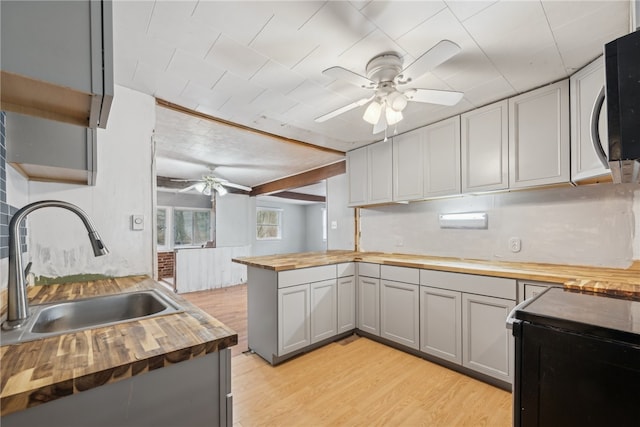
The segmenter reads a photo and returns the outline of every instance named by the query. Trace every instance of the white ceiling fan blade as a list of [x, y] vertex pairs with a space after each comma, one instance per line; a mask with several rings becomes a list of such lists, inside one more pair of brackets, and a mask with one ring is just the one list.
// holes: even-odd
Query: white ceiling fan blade
[[358, 107], [364, 105], [375, 97], [375, 93], [374, 95], [368, 98], [364, 98], [339, 108], [324, 115], [320, 116], [315, 119], [315, 122], [320, 123], [324, 122], [339, 115]]
[[386, 113], [386, 105], [383, 105], [379, 120], [378, 121], [374, 126], [373, 129], [373, 134], [375, 134], [379, 133], [383, 131], [387, 128]]
[[339, 66], [334, 66], [321, 72], [326, 76], [345, 81], [359, 87], [369, 89], [373, 89], [376, 87], [376, 83], [369, 79], [363, 76]]
[[238, 184], [233, 183], [226, 181], [222, 182], [220, 182], [220, 185], [227, 187], [230, 187], [243, 190], [249, 192], [253, 189], [252, 188]]
[[404, 84], [417, 79], [460, 52], [461, 48], [456, 44], [448, 40], [442, 40], [404, 69], [396, 79], [396, 84]]
[[448, 106], [452, 106], [458, 103], [465, 95], [461, 92], [427, 89], [411, 89], [404, 92], [404, 94], [410, 102], [411, 101], [443, 105]]
[[186, 192], [196, 188], [197, 184], [193, 184], [178, 191], [178, 192], [183, 193], [181, 192]]

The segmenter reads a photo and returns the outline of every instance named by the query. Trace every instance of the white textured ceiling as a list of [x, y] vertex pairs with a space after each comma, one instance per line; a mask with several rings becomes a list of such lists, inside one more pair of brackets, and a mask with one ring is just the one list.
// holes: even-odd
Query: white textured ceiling
[[[396, 130], [400, 133], [566, 77], [601, 54], [603, 44], [629, 31], [629, 0], [584, 1], [300, 1], [114, 1], [115, 80], [118, 84], [146, 93], [196, 111], [290, 138], [345, 151], [380, 139], [361, 118], [364, 106], [319, 125], [312, 119], [369, 94], [362, 89], [324, 76], [321, 70], [338, 65], [365, 75], [365, 64], [378, 53], [396, 51], [408, 65], [443, 38], [459, 44], [463, 51], [414, 83], [414, 87], [464, 91], [464, 99], [454, 107], [411, 103]], [[177, 133], [187, 142], [192, 128], [181, 126], [181, 119], [163, 122], [168, 114], [158, 112], [158, 153], [178, 170], [180, 162], [194, 162], [193, 176], [204, 161], [221, 165], [220, 175], [232, 180], [231, 166], [252, 165], [236, 178], [241, 184], [252, 185], [305, 170], [310, 163], [321, 164], [326, 153], [310, 150], [295, 157], [282, 147], [280, 155], [291, 160], [275, 174], [276, 163], [260, 141], [243, 141], [254, 148], [236, 150], [237, 132], [223, 141], [212, 139], [206, 145], [196, 137], [194, 144], [172, 140]]]

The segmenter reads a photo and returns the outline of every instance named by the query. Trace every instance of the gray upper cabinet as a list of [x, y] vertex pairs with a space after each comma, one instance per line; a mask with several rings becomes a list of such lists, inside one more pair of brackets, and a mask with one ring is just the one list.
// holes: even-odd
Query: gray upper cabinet
[[508, 153], [508, 102], [504, 100], [466, 113], [461, 115], [461, 149], [462, 193], [507, 189], [509, 184]]
[[393, 197], [394, 201], [401, 201], [418, 200], [423, 198], [423, 172], [424, 166], [423, 149], [424, 129], [419, 129], [393, 137]]
[[60, 122], [8, 112], [6, 118], [7, 161], [25, 177], [35, 181], [51, 181], [76, 184], [95, 185], [97, 170], [97, 145], [96, 130]]
[[[593, 182], [594, 177], [606, 181], [610, 176], [610, 171], [599, 158], [595, 149], [591, 131], [592, 112], [594, 111], [596, 101], [600, 91], [604, 88], [605, 76], [603, 58], [600, 57], [570, 77], [571, 103], [571, 178], [574, 183]], [[601, 141], [608, 141], [607, 122], [606, 114], [607, 108], [605, 102], [598, 118], [598, 124], [599, 136]], [[608, 143], [602, 145], [604, 151], [608, 156]]]
[[456, 116], [426, 127], [424, 131], [424, 139], [422, 152], [424, 160], [424, 198], [460, 194], [461, 190], [460, 177], [460, 117]]
[[114, 90], [113, 75], [112, 7], [111, 1], [84, 0], [70, 1], [11, 1], [3, 0], [0, 4], [1, 73], [0, 77], [2, 97], [0, 101], [0, 109], [93, 128], [106, 126]]
[[376, 143], [367, 147], [368, 151], [368, 203], [375, 204], [391, 202], [393, 199], [393, 188], [392, 184], [393, 180], [392, 171], [392, 139]]
[[347, 168], [349, 183], [349, 206], [359, 206], [391, 202], [393, 198], [392, 153], [392, 140], [380, 142], [348, 152], [347, 157]]
[[349, 185], [349, 206], [361, 206], [366, 204], [368, 199], [367, 191], [368, 193], [368, 166], [367, 147], [365, 147], [347, 152], [347, 169]]
[[570, 178], [569, 81], [565, 80], [560, 82], [531, 91], [509, 99], [509, 188], [519, 188], [570, 182]]

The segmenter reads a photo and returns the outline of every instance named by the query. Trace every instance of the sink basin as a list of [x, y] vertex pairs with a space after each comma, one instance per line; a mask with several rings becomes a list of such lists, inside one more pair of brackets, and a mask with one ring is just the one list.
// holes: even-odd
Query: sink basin
[[147, 290], [55, 303], [31, 306], [31, 315], [26, 324], [18, 330], [8, 331], [3, 331], [0, 336], [2, 345], [33, 340], [80, 330], [117, 324], [124, 322], [179, 312], [183, 310], [173, 301], [155, 290]]

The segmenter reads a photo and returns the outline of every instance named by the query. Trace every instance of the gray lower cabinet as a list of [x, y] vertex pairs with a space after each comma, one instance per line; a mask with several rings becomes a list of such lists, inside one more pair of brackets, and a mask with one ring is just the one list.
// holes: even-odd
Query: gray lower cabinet
[[280, 356], [305, 347], [311, 344], [310, 300], [310, 289], [309, 284], [303, 284], [279, 289], [278, 292], [278, 354]]
[[514, 359], [514, 341], [510, 331], [505, 326], [505, 321], [509, 313], [515, 305], [515, 301], [480, 295], [462, 293], [462, 300], [463, 366], [504, 381], [511, 383], [513, 379]]
[[385, 280], [380, 280], [380, 336], [411, 348], [419, 349], [419, 285]]
[[420, 351], [462, 365], [462, 322], [461, 309], [462, 296], [461, 292], [430, 287], [420, 286]]
[[374, 335], [380, 335], [380, 317], [379, 312], [380, 307], [379, 303], [380, 297], [380, 279], [368, 277], [358, 277], [358, 320], [357, 325], [359, 329]]
[[70, 427], [110, 427], [114, 426], [129, 427], [222, 426], [233, 426], [231, 380], [231, 356], [229, 348], [209, 353], [209, 354], [117, 381], [64, 397], [21, 411], [2, 416], [1, 423], [3, 427], [61, 426]]
[[337, 281], [337, 308], [338, 312], [337, 319], [338, 323], [337, 328], [338, 333], [348, 332], [356, 328], [356, 282], [354, 276], [349, 276], [347, 277], [340, 277]]
[[331, 337], [337, 334], [337, 284], [336, 279], [332, 279], [310, 284], [310, 303], [311, 307], [310, 314], [311, 343], [315, 343]]

